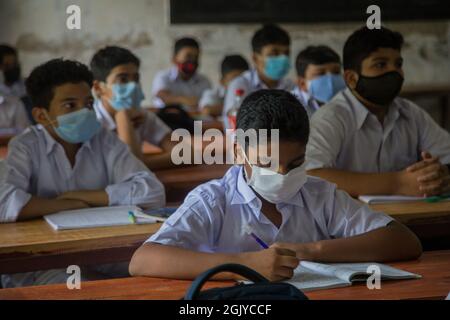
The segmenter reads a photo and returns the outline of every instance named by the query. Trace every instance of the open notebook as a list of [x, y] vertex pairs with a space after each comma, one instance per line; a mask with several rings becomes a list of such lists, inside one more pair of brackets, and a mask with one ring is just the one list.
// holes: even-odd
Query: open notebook
[[399, 202], [422, 201], [426, 199], [427, 198], [422, 197], [406, 196], [402, 196], [392, 195], [394, 196], [386, 195], [362, 195], [364, 196], [359, 196], [358, 199], [363, 202], [369, 204], [375, 204], [392, 203]]
[[[119, 206], [115, 207], [105, 207], [91, 208], [76, 210], [62, 211], [57, 213], [44, 216], [44, 219], [56, 230], [63, 230], [78, 229], [100, 227], [125, 225], [136, 224], [146, 224], [160, 222], [165, 219], [163, 219], [142, 213], [144, 212], [138, 207], [134, 206]], [[134, 223], [129, 217], [129, 212], [132, 212], [136, 219]]]
[[376, 263], [349, 263], [327, 264], [305, 261], [301, 261], [294, 273], [294, 277], [284, 282], [289, 283], [304, 291], [349, 286], [354, 282], [359, 281], [366, 281], [371, 274], [367, 272], [368, 266], [375, 265], [380, 268], [381, 276], [382, 280], [391, 279], [389, 280], [412, 279], [420, 278], [420, 275], [411, 273], [382, 264]]

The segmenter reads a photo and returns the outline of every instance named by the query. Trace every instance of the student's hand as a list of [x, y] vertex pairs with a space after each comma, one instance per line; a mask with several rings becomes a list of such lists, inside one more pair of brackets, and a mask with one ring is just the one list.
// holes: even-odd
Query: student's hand
[[143, 110], [136, 109], [132, 108], [134, 109], [128, 109], [127, 112], [130, 119], [133, 124], [134, 128], [137, 128], [141, 126], [145, 120], [145, 111]]
[[185, 96], [187, 97], [182, 97], [182, 101], [181, 99], [182, 104], [188, 107], [195, 109], [198, 107], [199, 100], [200, 99], [194, 96], [189, 97]]
[[243, 264], [255, 270], [271, 281], [277, 281], [292, 278], [295, 269], [298, 265], [299, 261], [296, 257], [296, 253], [290, 250], [276, 247], [277, 246], [271, 246], [270, 248], [256, 252], [241, 253]]
[[88, 190], [86, 191], [70, 191], [62, 194], [57, 197], [57, 199], [62, 200], [74, 200], [81, 201], [85, 203], [90, 207], [91, 206], [95, 207], [102, 206], [108, 206], [109, 200], [107, 193], [103, 190]]
[[287, 249], [296, 253], [296, 255], [297, 259], [301, 260], [305, 260], [314, 261], [318, 255], [319, 248], [319, 244], [317, 242], [305, 243], [284, 243], [278, 242], [274, 244], [273, 243], [272, 247], [284, 249]]
[[449, 180], [450, 182], [449, 172], [447, 166], [441, 164], [437, 157], [433, 157], [427, 152], [422, 152], [422, 160], [410, 166], [403, 171], [401, 182], [402, 193], [405, 194], [415, 195], [428, 197], [444, 193], [449, 190]]

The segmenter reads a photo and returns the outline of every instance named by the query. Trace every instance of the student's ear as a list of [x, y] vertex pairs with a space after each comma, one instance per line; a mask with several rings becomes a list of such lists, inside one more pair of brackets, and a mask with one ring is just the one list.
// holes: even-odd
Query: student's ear
[[344, 70], [344, 74], [343, 74], [345, 82], [350, 89], [355, 89], [358, 81], [359, 77], [358, 73], [353, 70], [347, 69], [348, 70]]
[[48, 112], [49, 111], [42, 107], [33, 107], [32, 112], [33, 119], [34, 119], [36, 123], [40, 124], [45, 126], [49, 124]]
[[99, 98], [106, 94], [105, 90], [104, 85], [102, 82], [101, 82], [97, 80], [94, 80], [93, 85], [93, 91], [96, 97]]
[[297, 79], [297, 84], [300, 90], [301, 89], [303, 91], [307, 92], [308, 90], [307, 86], [307, 82], [305, 78], [300, 76], [298, 76]]

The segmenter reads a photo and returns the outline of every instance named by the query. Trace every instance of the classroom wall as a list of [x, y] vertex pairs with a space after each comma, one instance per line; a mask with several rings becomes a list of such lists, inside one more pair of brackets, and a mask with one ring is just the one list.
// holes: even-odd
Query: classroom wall
[[[94, 51], [108, 44], [115, 44], [131, 48], [142, 60], [142, 76], [144, 89], [149, 97], [152, 78], [156, 71], [170, 65], [173, 39], [185, 35], [193, 35], [203, 42], [203, 53], [201, 71], [205, 73], [215, 82], [218, 78], [218, 65], [225, 54], [241, 53], [250, 58], [250, 38], [258, 25], [183, 25], [171, 26], [169, 22], [169, 1], [160, 0], [10, 0], [0, 0], [0, 42], [6, 42], [18, 47], [25, 75], [34, 66], [53, 57], [75, 58], [88, 63]], [[386, 23], [385, 25], [404, 33], [406, 40], [404, 51], [406, 79], [406, 84], [450, 84], [450, 61], [449, 57], [450, 29], [450, 20], [439, 22], [418, 22]], [[352, 31], [365, 22], [365, 14], [361, 13], [362, 18], [361, 23], [319, 24], [307, 24], [285, 25], [293, 39], [293, 57], [304, 47], [309, 44], [326, 43], [341, 53], [344, 40]], [[82, 10], [82, 29], [74, 31], [66, 28], [66, 7], [71, 4], [78, 4]]]

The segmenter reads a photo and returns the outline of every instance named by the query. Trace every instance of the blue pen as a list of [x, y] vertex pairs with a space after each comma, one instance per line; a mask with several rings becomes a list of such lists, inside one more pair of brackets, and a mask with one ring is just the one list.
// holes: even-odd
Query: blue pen
[[247, 225], [244, 229], [246, 233], [255, 239], [255, 240], [262, 248], [267, 249], [269, 248], [269, 246], [253, 232], [251, 228]]

